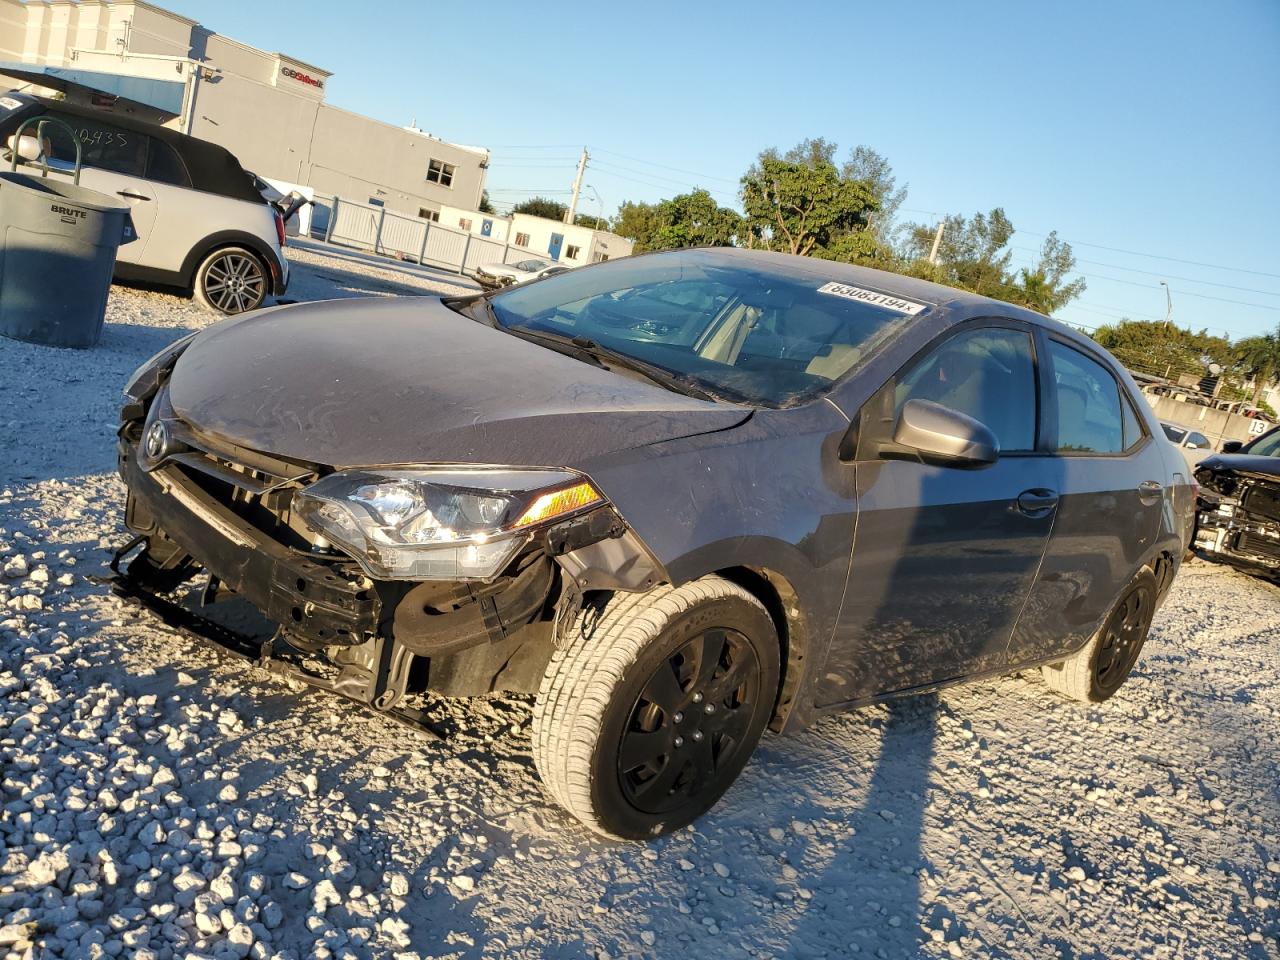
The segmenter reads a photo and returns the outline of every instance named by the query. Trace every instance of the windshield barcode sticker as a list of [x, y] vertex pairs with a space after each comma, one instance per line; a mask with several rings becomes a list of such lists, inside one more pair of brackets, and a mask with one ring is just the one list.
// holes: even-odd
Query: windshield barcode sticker
[[0, 107], [8, 111], [15, 110], [24, 105], [21, 101], [8, 97], [0, 97]]
[[851, 299], [909, 315], [916, 315], [928, 309], [928, 305], [837, 282], [828, 282], [817, 290], [819, 292]]

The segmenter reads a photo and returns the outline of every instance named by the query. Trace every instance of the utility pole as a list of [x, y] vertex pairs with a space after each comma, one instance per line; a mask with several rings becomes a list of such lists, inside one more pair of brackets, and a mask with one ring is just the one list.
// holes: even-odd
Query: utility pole
[[1172, 312], [1172, 306], [1170, 290], [1166, 281], [1160, 281], [1160, 285], [1165, 288], [1167, 301], [1167, 308], [1166, 317], [1164, 323], [1164, 328], [1167, 330], [1169, 326]]
[[589, 157], [587, 150], [584, 146], [582, 151], [573, 185], [571, 200], [565, 215], [565, 223], [574, 224], [576, 211], [583, 178]]
[[945, 221], [940, 221], [937, 228], [933, 242], [929, 260], [932, 264], [937, 265], [938, 261], [938, 254], [943, 235], [944, 229]]

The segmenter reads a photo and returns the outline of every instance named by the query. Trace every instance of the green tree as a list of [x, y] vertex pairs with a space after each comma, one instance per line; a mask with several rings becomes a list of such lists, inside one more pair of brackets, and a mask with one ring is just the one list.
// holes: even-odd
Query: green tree
[[484, 188], [478, 208], [480, 213], [495, 214], [496, 211], [492, 204], [488, 191]]
[[844, 255], [859, 245], [848, 240], [847, 234], [868, 230], [870, 215], [879, 207], [872, 188], [867, 182], [847, 175], [833, 163], [836, 145], [820, 138], [805, 140], [782, 155], [774, 147], [764, 151], [742, 179], [742, 200], [748, 245], [802, 255], [831, 256], [837, 253]]
[[1154, 375], [1176, 380], [1181, 375], [1206, 376], [1210, 363], [1217, 363], [1226, 369], [1234, 363], [1235, 350], [1226, 339], [1209, 335], [1206, 331], [1195, 332], [1158, 321], [1137, 321], [1125, 319], [1116, 324], [1105, 325], [1092, 332], [1093, 339], [1113, 353], [1126, 367]]
[[1257, 406], [1264, 388], [1280, 373], [1280, 324], [1275, 331], [1263, 335], [1246, 338], [1237, 342], [1234, 351], [1234, 358], [1241, 372], [1253, 381], [1252, 403]]
[[609, 222], [594, 215], [580, 213], [575, 215], [574, 222], [576, 225], [598, 230], [609, 230]]
[[936, 226], [909, 224], [903, 246], [901, 270], [906, 273], [1018, 304], [1045, 313], [1056, 312], [1085, 290], [1084, 278], [1067, 279], [1076, 264], [1072, 249], [1053, 232], [1044, 240], [1036, 266], [1015, 271], [1011, 267], [1013, 253], [1009, 246], [1016, 229], [1002, 208], [996, 207], [987, 214], [978, 213], [968, 220], [959, 214], [945, 217], [936, 265], [929, 258], [936, 234]]
[[522, 213], [533, 216], [554, 220], [563, 221], [567, 210], [567, 205], [545, 197], [533, 197], [520, 202], [513, 207], [513, 213]]
[[699, 188], [689, 193], [663, 200], [655, 204], [626, 202], [621, 206], [613, 231], [636, 242], [636, 252], [673, 249], [697, 246], [732, 246], [742, 227], [741, 217], [734, 210], [718, 205], [709, 191]]
[[869, 229], [874, 238], [873, 257], [883, 259], [892, 256], [891, 246], [898, 227], [897, 220], [898, 211], [906, 197], [907, 186], [899, 187], [888, 160], [872, 148], [860, 144], [852, 150], [849, 159], [842, 165], [842, 175], [847, 179], [862, 181], [869, 186], [877, 208], [870, 218]]

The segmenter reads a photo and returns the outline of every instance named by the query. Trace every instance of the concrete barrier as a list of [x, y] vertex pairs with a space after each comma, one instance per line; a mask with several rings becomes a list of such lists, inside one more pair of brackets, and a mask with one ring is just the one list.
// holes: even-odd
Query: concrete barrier
[[1173, 397], [1144, 394], [1158, 418], [1201, 433], [1211, 440], [1215, 451], [1220, 450], [1223, 440], [1236, 440], [1247, 442], [1270, 429], [1273, 424], [1265, 420], [1247, 417], [1202, 405], [1178, 400]]

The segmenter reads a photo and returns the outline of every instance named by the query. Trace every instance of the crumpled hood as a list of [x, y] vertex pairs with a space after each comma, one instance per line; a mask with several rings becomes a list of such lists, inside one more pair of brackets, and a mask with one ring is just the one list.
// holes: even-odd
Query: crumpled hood
[[334, 301], [278, 308], [223, 322], [200, 333], [178, 360], [170, 379], [170, 400], [177, 415], [197, 429], [259, 452], [334, 466], [424, 463], [476, 463], [527, 466], [576, 466], [592, 458], [625, 449], [731, 427], [750, 417], [750, 409], [685, 397], [639, 379], [607, 371], [461, 316], [433, 297]]
[[1259, 476], [1265, 479], [1280, 481], [1280, 457], [1261, 456], [1246, 454], [1215, 454], [1197, 464], [1196, 472], [1207, 470], [1214, 473], [1223, 473], [1232, 472]]

